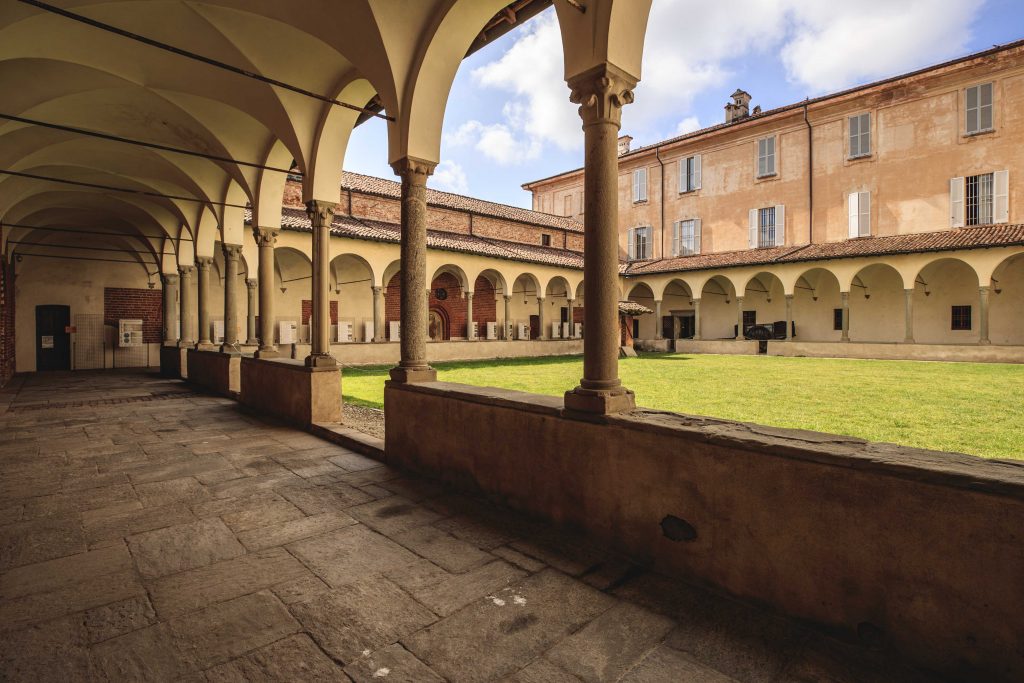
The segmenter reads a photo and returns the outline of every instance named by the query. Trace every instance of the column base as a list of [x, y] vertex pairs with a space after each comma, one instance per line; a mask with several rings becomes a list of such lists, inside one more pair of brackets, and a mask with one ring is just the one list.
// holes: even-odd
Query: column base
[[254, 352], [254, 357], [267, 359], [278, 358], [280, 357], [279, 351], [276, 347], [268, 346], [266, 347], [261, 347]]
[[257, 339], [248, 339], [241, 345], [246, 346], [257, 347], [259, 344], [259, 340]]
[[336, 359], [328, 353], [319, 353], [315, 354], [311, 354], [304, 359], [304, 365], [308, 368], [330, 368], [337, 367], [338, 363]]
[[206, 351], [214, 351], [219, 348], [211, 341], [201, 341], [195, 344], [195, 350]]
[[908, 337], [903, 340], [903, 343], [907, 344], [911, 344], [916, 343], [914, 338], [912, 337]]
[[220, 353], [231, 355], [241, 355], [241, 350], [239, 344], [222, 344], [219, 349]]
[[635, 409], [635, 395], [633, 391], [623, 388], [605, 391], [599, 390], [589, 390], [579, 387], [565, 393], [564, 400], [565, 409], [570, 413], [584, 413], [594, 415], [605, 415], [631, 411]]
[[991, 341], [988, 339], [982, 339], [984, 340], [979, 340], [979, 345], [990, 345]]
[[414, 383], [433, 382], [437, 381], [437, 371], [431, 367], [427, 366], [415, 368], [409, 368], [400, 366], [396, 366], [389, 371], [390, 379], [395, 382], [404, 383]]

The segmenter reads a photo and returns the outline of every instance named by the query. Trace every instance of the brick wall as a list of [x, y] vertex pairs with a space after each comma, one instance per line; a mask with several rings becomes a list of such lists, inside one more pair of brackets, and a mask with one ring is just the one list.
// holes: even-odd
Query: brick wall
[[8, 382], [15, 371], [15, 332], [14, 301], [15, 297], [14, 282], [14, 265], [8, 266], [0, 258], [0, 386], [4, 386]]
[[[463, 291], [457, 278], [450, 274], [444, 273], [434, 280], [431, 286], [430, 308], [441, 312], [449, 323], [448, 337], [467, 337], [466, 301], [463, 297]], [[486, 278], [479, 276], [474, 285], [473, 319], [479, 324], [478, 336], [483, 337], [486, 332], [486, 322], [496, 321], [496, 305], [494, 288]], [[388, 283], [385, 302], [385, 317], [386, 331], [390, 335], [390, 321], [400, 321], [400, 274], [396, 273]], [[448, 298], [437, 299], [437, 289], [445, 289]]]
[[117, 327], [119, 319], [141, 319], [143, 323], [143, 343], [160, 343], [162, 339], [162, 292], [158, 290], [106, 287], [104, 291], [104, 324]]
[[[312, 315], [312, 300], [303, 300], [301, 306], [301, 325], [309, 325]], [[338, 324], [338, 301], [330, 301], [330, 312], [331, 324]]]

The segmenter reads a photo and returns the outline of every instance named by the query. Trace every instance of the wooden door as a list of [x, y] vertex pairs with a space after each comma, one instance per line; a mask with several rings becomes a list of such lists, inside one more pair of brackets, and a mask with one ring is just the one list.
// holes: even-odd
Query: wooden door
[[41, 305], [36, 307], [36, 366], [38, 371], [70, 370], [70, 336], [68, 329], [70, 322], [70, 307], [62, 305]]

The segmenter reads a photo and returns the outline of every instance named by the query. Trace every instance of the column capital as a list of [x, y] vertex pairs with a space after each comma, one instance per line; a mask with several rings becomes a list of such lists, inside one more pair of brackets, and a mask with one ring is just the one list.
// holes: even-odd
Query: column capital
[[249, 290], [257, 290], [258, 286], [258, 280], [254, 279], [247, 279], [245, 280], [246, 286]]
[[414, 184], [425, 184], [426, 178], [432, 174], [438, 163], [410, 156], [406, 156], [395, 161], [390, 164], [395, 174], [405, 179]]
[[598, 123], [612, 123], [618, 128], [621, 124], [621, 112], [623, 106], [632, 102], [634, 98], [633, 90], [637, 84], [637, 79], [611, 64], [602, 64], [568, 80], [570, 91], [570, 101], [580, 105], [579, 112], [585, 126]]
[[242, 246], [233, 244], [222, 243], [222, 249], [225, 259], [236, 260], [241, 256]]
[[178, 267], [180, 277], [185, 278], [191, 277], [191, 275], [195, 272], [196, 268], [194, 265], [190, 265], [186, 266], [180, 266]]
[[375, 286], [371, 286], [371, 289], [374, 294], [381, 294], [383, 290], [383, 287], [374, 285]]
[[196, 265], [200, 271], [209, 271], [209, 270], [213, 263], [213, 257], [208, 257], [204, 256], [202, 257], [195, 257]]
[[991, 286], [989, 285], [981, 285], [983, 286], [979, 286], [979, 291], [981, 294], [985, 294], [987, 295], [991, 290]]
[[538, 296], [537, 299], [539, 303], [543, 303], [546, 299], [546, 297], [540, 296]]
[[258, 247], [273, 247], [279, 232], [271, 228], [255, 227], [253, 229], [253, 234]]
[[788, 301], [792, 301], [794, 297], [794, 294], [785, 294], [785, 299]]
[[505, 302], [509, 302], [510, 303], [512, 301], [513, 297], [512, 295], [503, 295]]
[[466, 298], [471, 299], [475, 296], [473, 291], [466, 291], [463, 293]]
[[178, 283], [179, 275], [175, 274], [161, 274], [161, 281], [164, 286], [170, 285], [175, 285]]
[[313, 228], [329, 227], [338, 209], [338, 203], [321, 200], [311, 200], [306, 203], [306, 212], [310, 219]]

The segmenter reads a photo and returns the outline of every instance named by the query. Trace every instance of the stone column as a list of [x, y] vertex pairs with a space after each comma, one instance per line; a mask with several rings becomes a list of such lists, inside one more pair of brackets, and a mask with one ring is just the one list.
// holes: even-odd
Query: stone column
[[842, 329], [841, 342], [850, 342], [849, 331], [849, 292], [841, 292], [842, 312]]
[[178, 275], [170, 274], [163, 274], [161, 278], [163, 289], [163, 341], [165, 346], [175, 346], [178, 340], [177, 322], [178, 316], [177, 306], [178, 302]]
[[790, 294], [785, 294], [786, 308], [786, 319], [785, 340], [789, 341], [792, 339], [793, 317], [793, 305], [794, 295]]
[[241, 254], [241, 245], [222, 244], [225, 262], [224, 307], [224, 341], [220, 349], [223, 353], [239, 353], [238, 324], [237, 287], [239, 276], [239, 261]]
[[549, 338], [546, 327], [547, 323], [545, 313], [545, 298], [539, 296], [537, 297], [538, 309], [539, 331], [538, 340], [545, 340]]
[[212, 257], [197, 257], [196, 262], [198, 269], [198, 323], [199, 327], [197, 345], [197, 349], [210, 349], [213, 345], [211, 339], [211, 329], [209, 291], [209, 285], [210, 273], [213, 261]]
[[330, 229], [337, 207], [336, 203], [319, 200], [314, 200], [306, 203], [307, 214], [310, 219], [313, 233], [312, 238], [312, 310], [310, 339], [311, 343], [311, 353], [305, 360], [306, 367], [327, 367], [336, 366], [337, 362], [330, 353]]
[[180, 282], [180, 322], [181, 332], [178, 346], [182, 348], [195, 346], [195, 332], [192, 325], [194, 302], [192, 291], [192, 279], [196, 268], [192, 266], [179, 266]]
[[743, 324], [743, 307], [744, 299], [741, 295], [736, 297], [737, 307], [737, 334], [736, 339], [741, 340], [745, 339]]
[[979, 289], [980, 300], [979, 305], [979, 344], [986, 345], [990, 344], [989, 333], [989, 312], [990, 286], [980, 286]]
[[694, 311], [694, 340], [701, 340], [701, 299], [693, 299]]
[[473, 341], [477, 338], [473, 333], [472, 327], [473, 323], [473, 306], [474, 292], [468, 291], [466, 293], [465, 291], [467, 315], [467, 323], [466, 336], [467, 340]]
[[575, 300], [572, 298], [567, 299], [568, 309], [567, 317], [569, 325], [569, 339], [576, 339], [574, 316], [574, 310]]
[[514, 334], [511, 330], [512, 321], [511, 316], [511, 307], [512, 295], [504, 295], [504, 327], [503, 338], [509, 340], [514, 338]]
[[267, 228], [256, 227], [253, 231], [258, 247], [259, 319], [259, 348], [255, 353], [256, 358], [278, 358], [278, 352], [275, 344], [274, 333], [275, 322], [274, 311], [275, 282], [274, 263], [274, 246], [278, 232]]
[[632, 101], [636, 79], [608, 63], [572, 78], [569, 82], [571, 101], [580, 105], [579, 112], [583, 122], [585, 156], [584, 163], [584, 294], [587, 328], [584, 342], [584, 374], [579, 386], [565, 395], [565, 407], [571, 411], [605, 414], [627, 411], [635, 407], [634, 394], [622, 386], [618, 373], [620, 334], [618, 307], [619, 291], [618, 202], [618, 139], [622, 107]]
[[245, 346], [254, 346], [259, 345], [256, 326], [256, 320], [258, 301], [258, 281], [254, 279], [246, 279], [247, 295], [247, 308], [246, 335]]
[[427, 225], [426, 180], [435, 168], [436, 163], [406, 157], [392, 164], [395, 173], [401, 177], [401, 247], [400, 258], [401, 305], [400, 364], [389, 372], [393, 381], [410, 383], [436, 380], [436, 373], [427, 362], [426, 344], [428, 333], [428, 298], [423, 295], [428, 286], [426, 268], [426, 229]]
[[914, 289], [905, 289], [905, 336], [904, 343], [914, 343], [914, 326], [913, 307]]
[[384, 321], [383, 288], [379, 286], [372, 286], [373, 300], [373, 317], [374, 329], [373, 342], [382, 342], [385, 338]]
[[662, 300], [654, 300], [655, 308], [655, 339], [659, 340], [663, 338], [662, 329], [661, 310]]

